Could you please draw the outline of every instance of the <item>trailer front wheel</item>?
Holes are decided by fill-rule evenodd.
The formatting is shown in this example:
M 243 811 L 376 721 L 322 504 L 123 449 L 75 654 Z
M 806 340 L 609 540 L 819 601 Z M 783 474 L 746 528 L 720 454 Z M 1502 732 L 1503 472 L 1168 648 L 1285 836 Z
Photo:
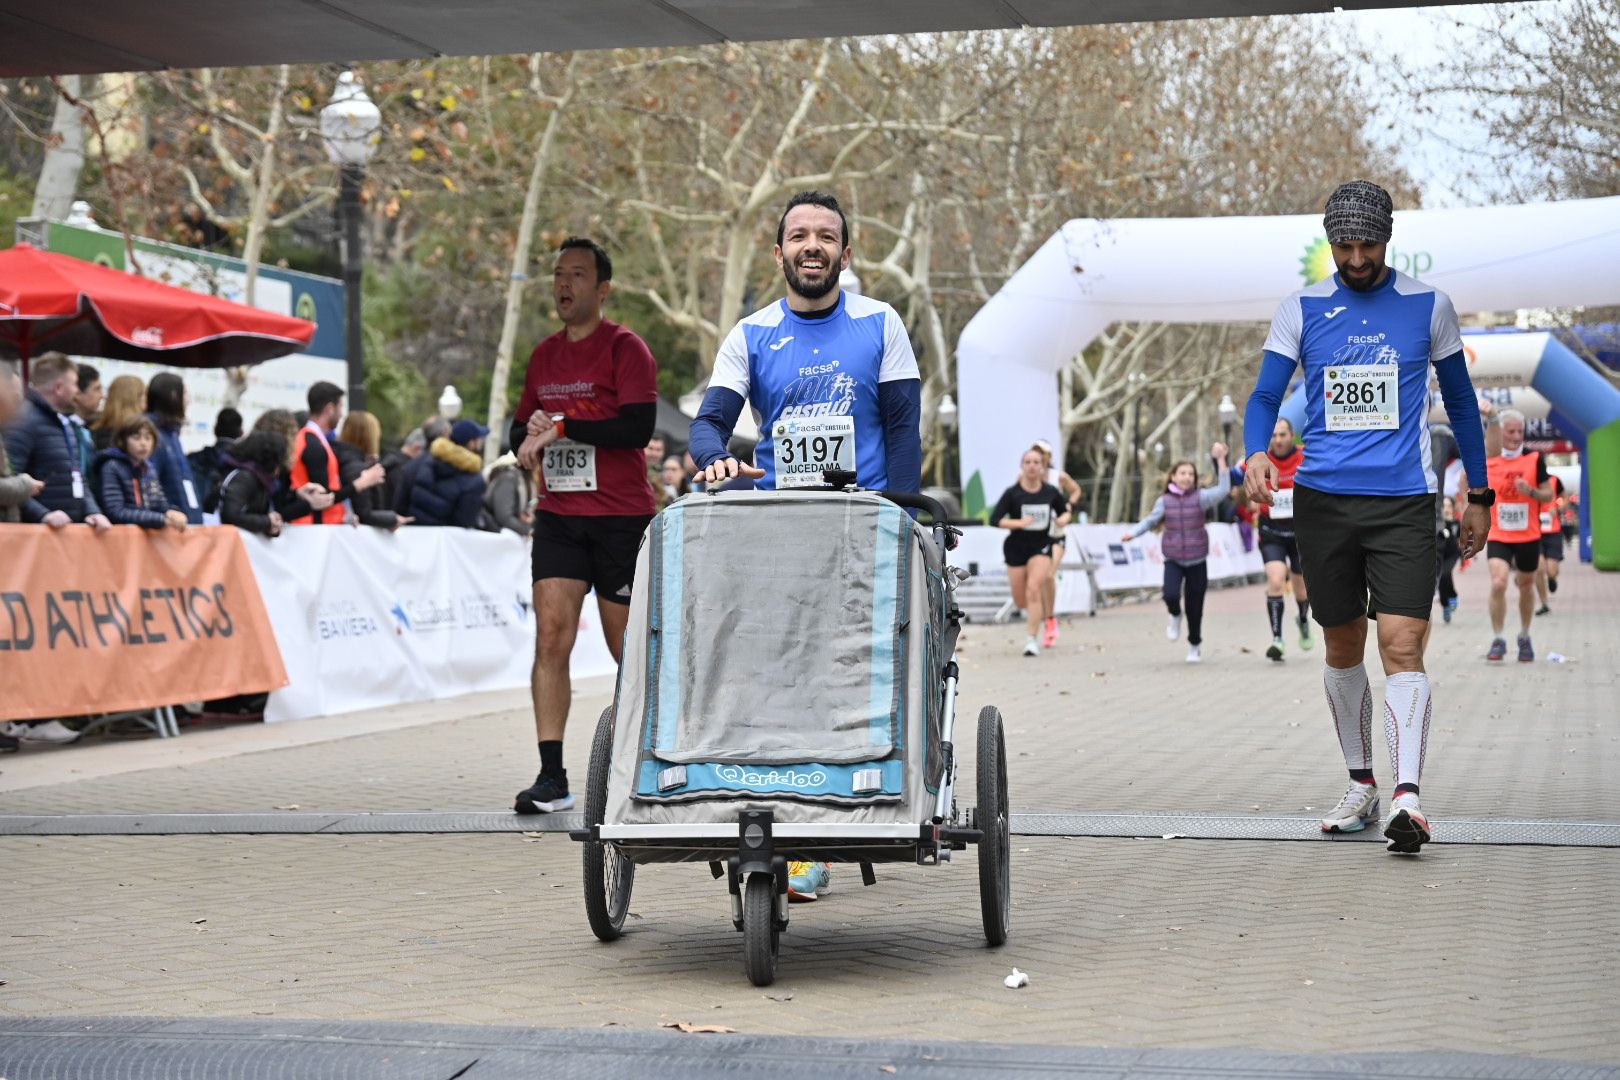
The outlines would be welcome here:
M 743 911 L 744 953 L 745 969 L 751 982 L 756 986 L 769 986 L 775 981 L 779 954 L 780 933 L 776 920 L 776 877 L 771 873 L 757 872 L 750 874 L 744 886 Z

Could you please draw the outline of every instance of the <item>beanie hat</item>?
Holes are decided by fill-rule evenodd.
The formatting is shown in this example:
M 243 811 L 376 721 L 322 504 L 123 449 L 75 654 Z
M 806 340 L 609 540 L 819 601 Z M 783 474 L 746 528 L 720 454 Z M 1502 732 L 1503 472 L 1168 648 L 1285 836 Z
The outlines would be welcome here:
M 1364 180 L 1355 180 L 1338 186 L 1326 202 L 1323 226 L 1331 243 L 1346 243 L 1358 241 L 1379 244 L 1387 243 L 1392 235 L 1393 202 L 1389 193 L 1379 186 Z

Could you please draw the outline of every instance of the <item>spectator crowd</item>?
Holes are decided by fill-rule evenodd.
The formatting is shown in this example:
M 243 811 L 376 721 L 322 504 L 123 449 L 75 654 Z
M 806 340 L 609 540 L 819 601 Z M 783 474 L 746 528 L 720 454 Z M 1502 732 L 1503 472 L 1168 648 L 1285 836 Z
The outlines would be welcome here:
M 191 402 L 182 376 L 164 371 L 146 381 L 122 374 L 104 386 L 98 369 L 53 351 L 33 360 L 25 386 L 15 365 L 0 360 L 0 522 L 37 524 L 56 529 L 84 523 L 99 536 L 118 525 L 179 533 L 214 520 L 271 539 L 296 525 L 345 525 L 394 531 L 402 527 L 440 526 L 529 535 L 546 491 L 539 470 L 524 469 L 510 450 L 486 467 L 483 452 L 491 431 L 476 420 L 430 416 L 392 449 L 383 450 L 380 420 L 364 410 L 345 411 L 343 388 L 318 381 L 307 392 L 307 412 L 267 409 L 245 428 L 243 414 L 230 406 L 217 411 L 212 444 L 188 454 L 181 444 Z M 690 490 L 691 459 L 666 452 L 670 440 L 660 432 L 646 447 L 648 481 L 660 508 Z M 54 721 L 0 723 L 0 753 L 22 744 L 76 742 L 80 732 Z M 237 701 L 224 711 L 241 713 Z

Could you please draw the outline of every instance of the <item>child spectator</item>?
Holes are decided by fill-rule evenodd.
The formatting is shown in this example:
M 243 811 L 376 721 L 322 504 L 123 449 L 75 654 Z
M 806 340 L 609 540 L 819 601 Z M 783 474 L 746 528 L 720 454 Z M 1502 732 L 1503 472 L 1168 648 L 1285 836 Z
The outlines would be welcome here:
M 168 528 L 182 532 L 188 525 L 185 513 L 169 506 L 150 462 L 158 442 L 158 429 L 147 417 L 138 416 L 121 427 L 114 438 L 114 445 L 100 452 L 95 459 L 95 474 L 100 505 L 104 513 L 114 525 L 132 525 L 150 529 Z

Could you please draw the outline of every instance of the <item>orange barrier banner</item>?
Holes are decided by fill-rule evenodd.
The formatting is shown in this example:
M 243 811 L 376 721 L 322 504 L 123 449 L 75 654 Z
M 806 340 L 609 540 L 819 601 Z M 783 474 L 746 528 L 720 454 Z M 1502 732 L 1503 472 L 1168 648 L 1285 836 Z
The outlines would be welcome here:
M 0 524 L 0 720 L 53 718 L 159 706 L 279 689 L 289 681 L 251 564 L 238 531 L 230 527 L 192 528 L 180 534 L 121 525 L 97 537 L 89 526 L 74 525 L 60 530 L 34 525 Z

